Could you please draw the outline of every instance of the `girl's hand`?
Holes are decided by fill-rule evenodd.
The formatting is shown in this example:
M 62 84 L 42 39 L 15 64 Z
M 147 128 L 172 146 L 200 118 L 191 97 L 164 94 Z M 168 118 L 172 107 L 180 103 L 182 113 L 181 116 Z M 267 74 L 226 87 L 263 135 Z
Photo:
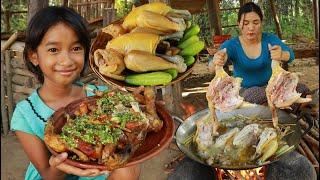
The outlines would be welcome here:
M 209 70 L 210 72 L 214 72 L 215 68 L 215 66 L 224 66 L 225 62 L 226 64 L 227 59 L 227 55 L 226 48 L 225 48 L 223 49 L 222 49 L 218 51 L 214 54 L 213 60 L 209 63 Z
M 97 176 L 108 173 L 110 172 L 106 171 L 101 171 L 97 169 L 82 169 L 69 165 L 63 162 L 67 159 L 68 154 L 65 152 L 55 156 L 52 155 L 49 160 L 49 162 L 50 166 L 54 167 L 68 174 L 72 174 L 77 176 L 86 177 L 92 177 Z
M 271 44 L 268 44 L 269 52 L 270 50 L 271 59 L 274 60 L 278 61 L 282 61 L 282 51 L 281 46 L 277 45 L 272 46 Z

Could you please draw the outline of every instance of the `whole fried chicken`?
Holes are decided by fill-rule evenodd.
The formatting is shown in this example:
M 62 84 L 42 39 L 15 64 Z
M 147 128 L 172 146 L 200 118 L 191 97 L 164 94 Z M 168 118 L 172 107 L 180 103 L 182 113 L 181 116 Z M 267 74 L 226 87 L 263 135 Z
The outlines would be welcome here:
M 147 92 L 145 97 L 146 111 L 141 110 L 138 102 L 131 93 L 115 90 L 113 91 L 109 90 L 98 97 L 87 99 L 77 104 L 73 104 L 57 111 L 58 116 L 54 115 L 48 122 L 46 126 L 44 140 L 47 145 L 56 152 L 69 152 L 69 158 L 83 162 L 94 162 L 105 165 L 107 170 L 111 170 L 122 167 L 127 163 L 129 159 L 140 146 L 145 138 L 148 132 L 153 131 L 158 131 L 162 128 L 163 124 L 162 120 L 157 115 L 155 109 L 154 92 Z

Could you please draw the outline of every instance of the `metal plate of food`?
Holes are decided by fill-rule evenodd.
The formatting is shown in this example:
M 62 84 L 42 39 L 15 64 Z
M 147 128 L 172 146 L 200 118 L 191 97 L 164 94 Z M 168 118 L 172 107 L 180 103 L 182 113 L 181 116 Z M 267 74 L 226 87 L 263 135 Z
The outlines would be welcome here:
M 275 162 L 281 158 L 283 154 L 293 151 L 298 145 L 301 138 L 308 130 L 302 133 L 301 128 L 295 117 L 282 110 L 278 110 L 279 122 L 279 126 L 282 131 L 278 131 L 272 128 L 271 113 L 269 107 L 258 105 L 255 107 L 251 107 L 234 110 L 230 112 L 223 112 L 217 111 L 217 117 L 221 123 L 225 128 L 219 136 L 211 139 L 213 143 L 207 150 L 204 147 L 206 135 L 210 135 L 210 119 L 208 119 L 209 110 L 205 109 L 194 114 L 181 123 L 176 132 L 176 141 L 179 149 L 192 159 L 204 164 L 223 169 L 238 170 L 252 169 Z M 271 139 L 272 133 L 274 136 L 274 140 L 264 144 L 259 142 L 262 138 L 266 142 Z M 309 116 L 305 116 L 310 128 L 312 127 L 312 122 Z M 207 125 L 203 126 L 205 120 L 209 120 Z M 198 132 L 198 127 L 200 127 L 202 132 Z M 262 157 L 268 153 L 270 154 L 266 157 Z M 209 134 L 203 134 L 206 130 Z M 276 146 L 268 145 L 276 143 Z
M 171 117 L 165 108 L 161 105 L 155 104 L 157 116 L 152 116 L 148 114 L 146 105 L 139 105 L 135 100 L 131 93 L 119 91 L 110 91 L 102 96 L 96 96 L 84 98 L 71 103 L 65 107 L 57 110 L 49 120 L 45 129 L 45 142 L 52 154 L 56 155 L 62 152 L 68 152 L 68 158 L 65 163 L 84 169 L 96 168 L 103 170 L 111 170 L 136 164 L 151 158 L 158 154 L 167 147 L 173 138 L 174 130 L 174 124 Z

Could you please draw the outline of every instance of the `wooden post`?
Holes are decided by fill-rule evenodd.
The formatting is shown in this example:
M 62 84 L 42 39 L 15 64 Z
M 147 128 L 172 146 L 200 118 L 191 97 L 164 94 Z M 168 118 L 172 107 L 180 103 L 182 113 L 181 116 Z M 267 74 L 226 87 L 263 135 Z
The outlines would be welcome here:
M 148 2 L 148 0 L 140 0 L 138 5 L 140 5 L 140 6 L 144 4 L 147 4 Z
M 174 111 L 173 100 L 173 95 L 172 97 L 173 91 L 171 86 L 166 86 L 161 89 L 162 93 L 162 97 L 165 103 L 165 106 L 167 110 L 171 113 Z
M 214 32 L 213 35 L 222 35 L 222 30 L 220 18 L 220 13 L 219 0 L 207 0 L 208 10 L 209 17 L 210 29 L 211 32 Z
M 280 24 L 279 19 L 276 12 L 276 8 L 273 0 L 269 0 L 271 8 L 273 19 L 274 17 L 274 21 L 276 26 L 276 31 L 279 38 L 282 39 L 282 32 Z M 283 69 L 288 70 L 288 64 L 287 62 L 283 62 L 282 64 L 282 68 L 285 68 Z
M 171 4 L 170 0 L 148 0 L 149 3 L 156 2 L 161 2 L 165 3 L 169 5 Z
M 318 0 L 314 0 L 312 1 L 313 3 L 312 7 L 313 11 L 313 17 L 315 28 L 315 37 L 318 41 L 319 39 L 319 2 Z
M 2 124 L 4 136 L 8 134 L 8 115 L 5 97 L 5 93 L 4 80 L 4 60 L 5 58 L 3 53 L 1 53 L 1 112 Z
M 8 10 L 5 10 L 4 13 L 4 18 L 5 32 L 9 32 L 11 28 L 10 25 L 10 13 L 12 13 Z
M 48 6 L 48 0 L 29 0 L 28 3 L 28 24 L 29 22 L 36 12 L 40 11 L 39 10 Z
M 276 27 L 276 31 L 279 38 L 282 39 L 282 32 L 280 24 L 279 19 L 276 12 L 276 8 L 273 0 L 269 0 L 271 8 L 272 13 Z
M 10 36 L 10 37 L 4 44 L 1 48 L 1 52 L 2 52 L 7 49 L 10 48 L 10 47 L 16 40 L 18 36 L 18 32 L 15 32 L 15 33 Z
M 240 7 L 241 7 L 246 3 L 251 2 L 251 0 L 240 0 Z
M 104 27 L 108 25 L 114 21 L 116 16 L 116 9 L 112 8 L 107 7 L 109 8 L 104 8 L 103 11 L 103 27 Z
M 62 6 L 68 7 L 68 4 L 69 0 L 62 0 Z
M 5 59 L 6 77 L 6 83 L 7 81 L 6 87 L 7 91 L 6 89 L 8 104 L 8 113 L 9 119 L 8 124 L 11 120 L 11 119 L 13 111 L 13 99 L 12 84 L 12 80 L 11 63 L 11 52 L 10 50 L 6 50 L 5 53 Z
M 182 80 L 172 85 L 172 87 L 173 95 L 172 93 L 173 99 L 173 105 L 175 110 L 174 110 L 173 114 L 174 114 L 179 117 L 182 117 L 184 114 L 184 112 L 181 105 L 183 100 L 182 93 L 181 82 Z

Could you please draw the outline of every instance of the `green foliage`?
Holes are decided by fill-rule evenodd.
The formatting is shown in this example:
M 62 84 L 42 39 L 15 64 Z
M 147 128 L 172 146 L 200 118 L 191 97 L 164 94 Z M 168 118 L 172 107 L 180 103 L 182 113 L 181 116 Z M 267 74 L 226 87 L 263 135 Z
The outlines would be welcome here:
M 314 39 L 314 28 L 312 12 L 312 0 L 293 1 L 285 0 L 275 0 L 274 2 L 277 10 L 277 14 L 279 18 L 282 31 L 282 37 L 290 42 L 294 36 L 301 36 L 310 39 Z M 254 2 L 259 4 L 263 11 L 264 16 L 263 23 L 263 31 L 276 34 L 276 28 L 273 17 L 271 13 L 271 8 L 269 0 L 260 0 Z M 205 40 L 207 44 L 211 44 L 211 34 L 209 26 L 208 14 L 206 10 L 204 12 L 193 15 L 193 22 L 198 24 L 201 28 L 200 37 Z M 220 18 L 221 16 L 221 26 L 237 25 L 237 16 L 238 10 L 228 10 L 224 11 L 221 11 Z M 220 2 L 220 8 L 222 9 L 239 7 L 239 0 L 224 0 Z M 233 27 L 228 27 L 222 28 L 223 34 L 229 34 L 233 36 L 239 36 L 239 31 L 237 26 Z M 305 9 L 310 9 L 306 12 Z
M 206 10 L 205 12 L 203 12 L 195 14 L 192 15 L 192 24 L 197 24 L 199 25 L 201 30 L 200 29 L 199 37 L 204 40 L 206 44 L 210 44 L 212 40 L 212 33 L 210 31 L 209 23 L 208 17 L 209 19 L 208 14 Z
M 119 18 L 121 18 L 128 14 L 131 10 L 133 5 L 135 2 L 133 1 L 117 0 L 115 0 L 115 8 L 117 9 L 117 13 L 116 17 Z
M 297 0 L 293 1 L 285 0 L 275 0 L 274 2 L 277 10 L 277 14 L 279 18 L 280 24 L 282 31 L 282 38 L 288 40 L 289 42 L 292 41 L 293 37 L 297 35 L 311 40 L 314 39 L 314 28 L 312 10 L 312 0 L 305 0 L 301 1 Z M 262 7 L 264 15 L 263 26 L 263 31 L 272 33 L 276 34 L 276 27 L 271 12 L 270 4 L 268 0 L 262 0 L 261 5 L 261 9 Z M 308 11 L 304 10 L 308 9 Z
M 21 13 L 17 14 L 14 14 L 10 15 L 10 23 L 11 31 L 9 32 L 14 32 L 18 30 L 23 30 L 26 28 L 27 22 L 27 13 Z M 25 0 L 23 1 L 18 1 L 20 2 L 12 1 L 2 1 L 1 3 L 3 12 L 4 11 L 27 11 L 27 1 Z M 1 16 L 1 33 L 5 32 L 5 16 L 3 13 Z

